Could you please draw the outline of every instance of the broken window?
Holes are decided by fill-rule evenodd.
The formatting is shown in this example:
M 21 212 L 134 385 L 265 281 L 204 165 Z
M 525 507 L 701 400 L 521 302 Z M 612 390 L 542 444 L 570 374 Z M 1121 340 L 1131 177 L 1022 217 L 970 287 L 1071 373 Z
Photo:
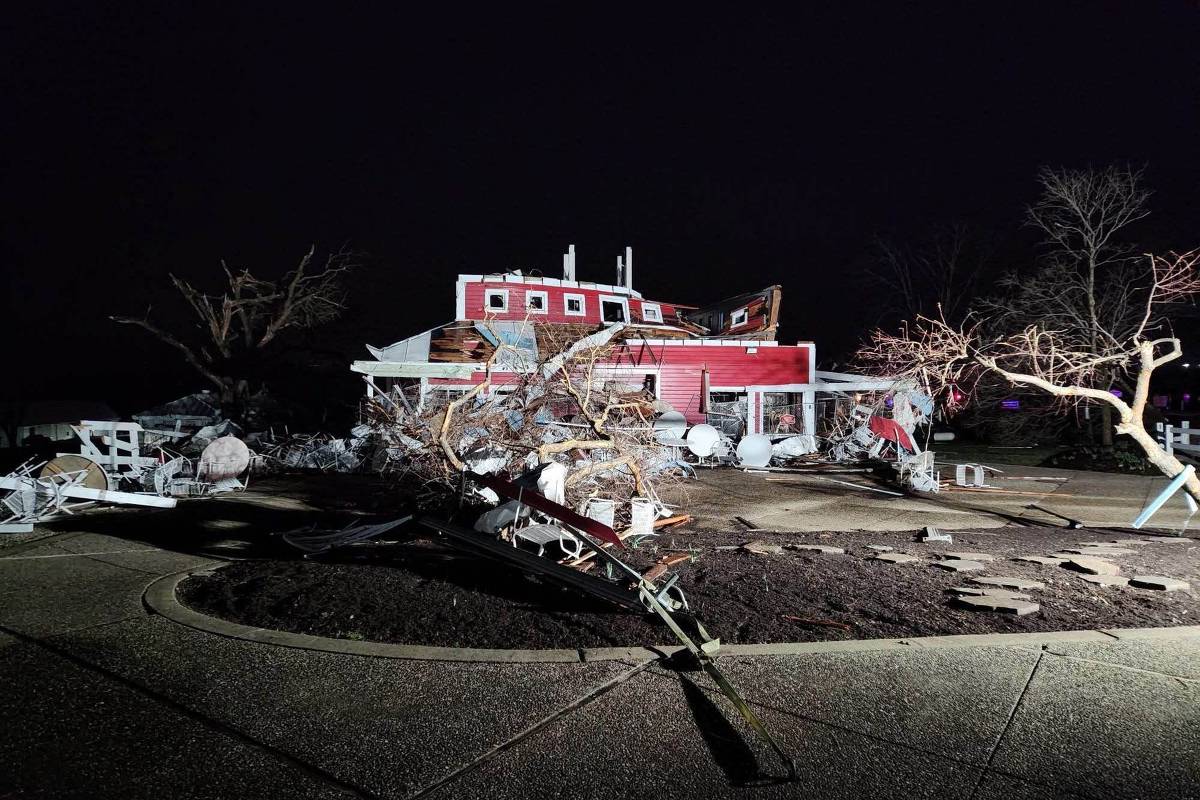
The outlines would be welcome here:
M 546 291 L 529 291 L 526 295 L 526 307 L 529 312 L 536 313 L 547 313 L 548 305 L 548 296 Z
M 608 299 L 606 298 L 601 298 L 601 311 L 602 321 L 606 323 L 623 323 L 628 321 L 627 306 L 624 300 L 617 298 Z
M 733 312 L 731 316 L 731 327 L 737 327 L 746 324 L 748 320 L 748 308 L 741 308 Z
M 564 314 L 572 316 L 585 316 L 585 299 L 583 294 L 564 294 Z
M 659 323 L 663 322 L 661 307 L 657 304 L 642 303 L 642 309 L 643 319 L 648 322 L 654 322 Z
M 488 289 L 485 295 L 485 310 L 491 312 L 506 312 L 508 309 L 508 290 Z

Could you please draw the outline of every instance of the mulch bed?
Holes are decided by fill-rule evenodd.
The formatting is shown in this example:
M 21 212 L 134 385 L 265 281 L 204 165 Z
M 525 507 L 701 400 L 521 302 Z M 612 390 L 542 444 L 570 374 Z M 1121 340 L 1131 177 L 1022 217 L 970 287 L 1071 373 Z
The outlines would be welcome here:
M 1016 555 L 1046 555 L 1082 542 L 1138 537 L 1136 532 L 1015 526 L 984 531 L 955 531 L 953 544 L 919 544 L 910 533 L 841 532 L 820 534 L 720 533 L 679 528 L 665 531 L 655 546 L 639 548 L 629 560 L 645 565 L 669 551 L 692 550 L 696 560 L 677 566 L 691 607 L 711 633 L 727 643 L 756 643 L 1200 624 L 1200 542 L 1134 544 L 1134 554 L 1111 557 L 1125 575 L 1158 574 L 1189 581 L 1191 592 L 1165 592 L 1125 587 L 1097 587 L 1066 568 L 1011 561 Z M 521 648 L 561 648 L 671 644 L 672 634 L 651 616 L 623 611 L 492 563 L 461 555 L 435 539 L 415 538 L 398 544 L 352 549 L 313 560 L 289 559 L 243 561 L 181 584 L 180 600 L 198 610 L 247 625 L 335 637 L 438 646 Z M 1042 581 L 1047 588 L 1030 592 L 1042 609 L 1023 617 L 963 609 L 955 604 L 949 588 L 968 584 L 972 575 L 1015 576 Z M 745 551 L 714 549 L 755 540 L 776 544 L 817 543 L 846 548 L 846 555 L 826 555 L 789 550 L 780 555 L 757 555 Z M 986 552 L 997 558 L 980 573 L 952 573 L 931 565 L 945 551 Z M 871 560 L 870 544 L 882 544 L 924 558 L 922 562 L 896 565 Z

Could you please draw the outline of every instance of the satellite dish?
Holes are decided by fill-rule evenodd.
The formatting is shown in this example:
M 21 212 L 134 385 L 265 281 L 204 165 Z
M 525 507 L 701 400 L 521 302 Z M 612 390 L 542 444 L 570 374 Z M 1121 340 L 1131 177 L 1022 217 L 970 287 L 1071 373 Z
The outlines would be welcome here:
M 682 413 L 675 411 L 669 411 L 656 418 L 653 422 L 655 438 L 662 443 L 666 439 L 679 439 L 683 436 L 687 428 L 687 422 L 685 417 Z
M 200 457 L 197 472 L 198 479 L 211 482 L 236 477 L 246 470 L 250 461 L 250 451 L 243 441 L 233 436 L 223 436 L 212 441 L 203 451 Z
M 687 433 L 686 440 L 689 450 L 698 457 L 710 457 L 721 438 L 720 432 L 714 427 L 706 424 L 700 424 L 691 428 Z
M 768 465 L 772 456 L 772 442 L 768 436 L 761 434 L 751 434 L 741 439 L 738 444 L 736 452 L 741 465 L 752 467 L 764 467 Z

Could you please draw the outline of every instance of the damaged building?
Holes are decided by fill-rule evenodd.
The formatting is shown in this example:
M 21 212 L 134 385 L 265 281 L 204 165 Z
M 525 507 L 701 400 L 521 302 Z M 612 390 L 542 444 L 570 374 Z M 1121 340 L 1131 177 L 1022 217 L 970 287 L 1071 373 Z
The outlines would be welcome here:
M 522 370 L 577 343 L 610 345 L 597 372 L 612 384 L 648 390 L 664 409 L 681 413 L 688 425 L 708 422 L 735 439 L 746 434 L 816 434 L 820 395 L 886 389 L 884 381 L 816 371 L 815 343 L 783 344 L 777 340 L 782 290 L 778 285 L 699 307 L 646 298 L 633 287 L 633 253 L 629 247 L 617 261 L 616 282 L 610 285 L 578 280 L 573 245 L 564 256 L 561 279 L 521 273 L 458 275 L 455 285 L 455 316 L 450 322 L 382 347 L 367 346 L 374 359 L 355 361 L 350 368 L 366 377 L 368 397 L 402 383 L 419 382 L 421 395 L 457 396 L 484 381 L 488 360 L 503 343 L 526 353 L 527 359 L 509 359 L 491 370 L 491 391 L 502 392 L 517 381 Z

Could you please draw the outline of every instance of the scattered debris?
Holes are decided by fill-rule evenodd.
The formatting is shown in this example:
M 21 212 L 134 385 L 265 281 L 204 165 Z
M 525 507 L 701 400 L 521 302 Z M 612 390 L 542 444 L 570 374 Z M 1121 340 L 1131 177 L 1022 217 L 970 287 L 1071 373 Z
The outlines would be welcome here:
M 933 566 L 955 572 L 962 572 L 980 570 L 984 569 L 985 565 L 977 561 L 962 559 L 949 559 L 941 561 L 933 562 Z
M 1028 600 L 1032 599 L 1031 595 L 1024 593 L 997 588 L 989 587 L 985 588 L 981 587 L 961 587 L 951 587 L 950 592 L 960 595 L 985 596 L 985 595 L 1002 599 L 1017 600 Z
M 1083 523 L 1079 521 L 1050 510 L 1043 507 L 1037 504 L 1030 504 L 1025 507 L 1028 509 L 1038 510 L 1049 515 L 1065 521 L 1069 529 L 1081 529 L 1085 527 Z
M 915 562 L 921 560 L 919 557 L 902 553 L 892 552 L 882 552 L 875 555 L 871 560 L 876 560 L 891 563 L 898 564 Z
M 972 583 L 987 586 L 994 586 L 1021 591 L 1043 589 L 1046 585 L 1040 582 L 1017 577 L 1002 576 L 1002 577 L 988 576 L 970 578 Z
M 1016 557 L 1012 560 L 1033 563 L 1044 565 L 1059 566 L 1070 558 L 1069 554 L 1062 557 L 1048 556 L 1024 556 Z
M 920 540 L 924 542 L 941 542 L 952 543 L 952 535 L 942 532 L 938 528 L 931 526 L 926 526 L 919 536 Z
M 1124 576 L 1108 574 L 1080 574 L 1079 577 L 1086 582 L 1102 586 L 1124 586 L 1129 584 L 1130 579 Z
M 942 555 L 948 559 L 955 559 L 970 560 L 979 562 L 986 561 L 994 561 L 995 557 L 989 553 L 967 552 L 947 552 Z
M 962 595 L 955 598 L 956 603 L 973 609 L 1007 613 L 1022 616 L 1040 611 L 1040 604 L 1023 600 L 1011 599 L 990 595 Z
M 315 526 L 279 533 L 284 541 L 309 555 L 324 553 L 337 548 L 359 543 L 375 538 L 406 523 L 412 519 L 411 515 L 383 523 L 370 525 L 352 524 L 339 530 L 319 529 Z
M 1070 554 L 1101 556 L 1112 556 L 1132 554 L 1137 551 L 1110 546 L 1093 546 L 1085 547 L 1081 546 L 1076 548 L 1064 548 L 1062 552 Z
M 802 544 L 792 544 L 786 545 L 787 549 L 802 551 L 812 551 L 824 554 L 845 554 L 845 549 L 840 547 L 806 543 Z
M 867 545 L 868 549 L 881 553 L 891 552 L 895 550 L 893 547 L 885 545 Z
M 26 462 L 14 472 L 0 478 L 0 489 L 11 492 L 0 501 L 9 513 L 0 522 L 7 524 L 39 523 L 64 514 L 71 514 L 96 502 L 164 508 L 174 508 L 176 500 L 155 495 L 118 491 L 91 487 L 85 484 L 96 474 L 87 469 L 51 471 L 44 470 L 45 463 Z
M 1098 558 L 1086 556 L 1074 556 L 1061 565 L 1068 568 L 1091 574 L 1099 574 L 1114 575 L 1119 574 L 1120 570 L 1119 566 L 1111 562 Z
M 1184 581 L 1163 576 L 1153 575 L 1136 575 L 1129 579 L 1129 584 L 1136 587 L 1164 591 L 1186 591 L 1190 589 L 1190 585 Z
M 742 549 L 748 552 L 758 555 L 782 555 L 785 549 L 780 545 L 770 543 L 761 541 L 754 541 L 742 545 Z

